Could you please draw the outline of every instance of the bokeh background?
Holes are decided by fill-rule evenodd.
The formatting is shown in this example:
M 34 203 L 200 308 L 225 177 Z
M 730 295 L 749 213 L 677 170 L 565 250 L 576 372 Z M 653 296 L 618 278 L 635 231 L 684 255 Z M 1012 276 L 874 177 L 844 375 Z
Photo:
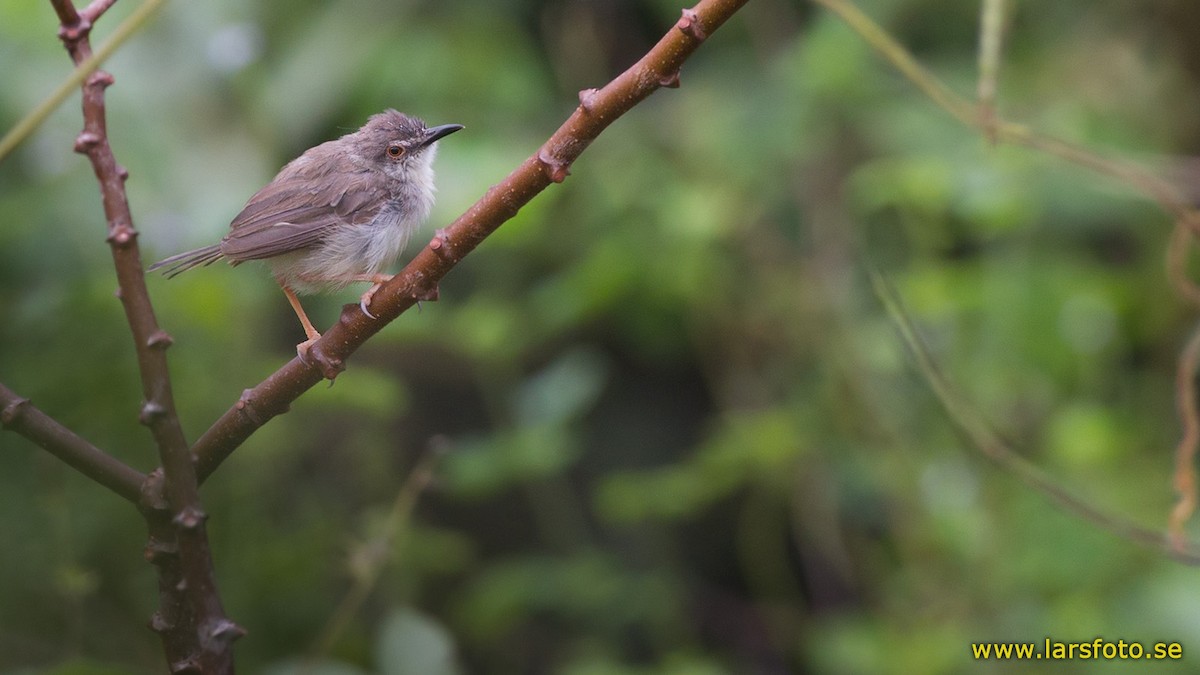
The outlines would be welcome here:
M 983 458 L 940 409 L 866 280 L 867 260 L 888 273 L 944 370 L 991 425 L 1066 489 L 1155 529 L 1166 521 L 1176 423 L 1172 392 L 1175 361 L 1196 314 L 1172 293 L 1162 265 L 1170 219 L 1128 187 L 1029 150 L 990 147 L 906 83 L 839 20 L 806 1 L 754 0 L 685 65 L 681 89 L 660 91 L 610 128 L 572 168 L 571 178 L 541 195 L 444 280 L 440 300 L 403 315 L 355 356 L 334 387 L 318 386 L 247 442 L 202 489 L 225 609 L 250 632 L 235 648 L 242 673 L 285 673 L 317 643 L 339 604 L 382 546 L 389 564 L 312 673 L 527 673 L 608 674 L 1045 672 L 1043 663 L 973 663 L 972 641 L 1181 641 L 1184 662 L 1132 665 L 1150 672 L 1194 672 L 1200 637 L 1198 573 L 1071 516 Z M 390 107 L 468 129 L 441 143 L 438 205 L 426 233 L 448 222 L 538 147 L 577 104 L 577 90 L 602 84 L 637 59 L 678 17 L 679 3 L 662 1 L 344 2 L 172 2 L 107 64 L 117 81 L 107 94 L 111 142 L 124 166 L 145 262 L 217 240 L 246 199 L 292 157 Z M 76 95 L 0 168 L 0 380 L 109 452 L 146 471 L 156 464 L 149 436 L 136 422 L 140 394 L 90 166 L 70 149 L 81 122 Z M 163 673 L 160 645 L 145 625 L 157 598 L 140 519 L 123 503 L 13 433 L 0 434 L 0 673 Z M 1191 0 L 1016 3 L 999 84 L 1002 114 L 1106 154 L 1143 163 L 1188 185 L 1187 158 L 1200 148 L 1200 11 Z M 303 333 L 265 269 L 220 265 L 149 283 L 161 324 L 176 338 L 170 356 L 177 399 L 189 439 L 289 357 Z M 949 0 L 863 0 L 861 6 L 961 94 L 975 91 L 978 3 Z M 0 128 L 7 129 L 69 73 L 50 3 L 0 0 Z M 421 459 L 433 451 L 435 479 L 397 521 L 387 517 Z M 306 302 L 318 326 L 333 322 L 350 292 Z M 1130 663 L 1056 662 L 1056 673 L 1126 672 Z M 97 27 L 98 42 L 136 5 L 124 0 Z

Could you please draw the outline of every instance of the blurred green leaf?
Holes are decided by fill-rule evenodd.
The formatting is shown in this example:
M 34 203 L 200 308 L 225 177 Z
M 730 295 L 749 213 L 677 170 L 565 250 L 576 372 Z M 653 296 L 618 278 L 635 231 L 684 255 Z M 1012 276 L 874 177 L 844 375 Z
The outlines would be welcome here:
M 432 619 L 409 608 L 401 608 L 392 611 L 382 626 L 379 637 L 376 658 L 382 675 L 450 675 L 461 672 L 456 663 L 454 640 L 446 628 Z

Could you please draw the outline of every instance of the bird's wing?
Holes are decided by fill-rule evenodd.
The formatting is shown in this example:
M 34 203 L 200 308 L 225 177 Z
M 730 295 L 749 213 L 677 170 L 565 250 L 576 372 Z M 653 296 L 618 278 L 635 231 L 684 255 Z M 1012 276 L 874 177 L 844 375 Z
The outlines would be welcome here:
M 284 168 L 273 181 L 253 196 L 231 224 L 231 230 L 220 244 L 221 253 L 234 262 L 268 258 L 316 246 L 334 229 L 341 226 L 367 223 L 373 219 L 387 199 L 386 188 L 372 178 L 371 171 L 348 165 L 323 175 L 317 175 L 311 164 L 305 162 L 303 157 Z

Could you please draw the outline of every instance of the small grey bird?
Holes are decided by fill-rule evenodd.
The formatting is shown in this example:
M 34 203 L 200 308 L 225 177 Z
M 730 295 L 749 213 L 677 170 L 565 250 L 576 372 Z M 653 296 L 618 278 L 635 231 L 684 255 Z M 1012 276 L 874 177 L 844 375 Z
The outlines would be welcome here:
M 361 297 L 360 306 L 367 315 L 372 296 L 390 276 L 380 272 L 400 254 L 412 232 L 428 217 L 435 195 L 433 164 L 438 140 L 463 128 L 457 124 L 428 127 L 420 120 L 390 109 L 372 116 L 361 129 L 310 149 L 282 168 L 272 181 L 252 196 L 230 225 L 230 231 L 218 244 L 170 256 L 150 266 L 150 270 L 161 270 L 169 278 L 194 267 L 208 265 L 224 257 L 233 266 L 249 260 L 265 260 L 302 323 L 308 339 L 296 348 L 302 358 L 320 335 L 306 315 L 296 295 L 339 289 L 353 282 L 369 282 L 373 284 Z

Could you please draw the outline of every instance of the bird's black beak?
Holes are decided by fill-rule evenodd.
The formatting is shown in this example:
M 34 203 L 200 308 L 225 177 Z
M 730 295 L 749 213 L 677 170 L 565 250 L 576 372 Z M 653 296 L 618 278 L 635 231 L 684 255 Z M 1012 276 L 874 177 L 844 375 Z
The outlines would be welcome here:
M 464 126 L 459 124 L 447 124 L 426 129 L 424 138 L 421 143 L 421 147 L 428 146 L 446 136 L 464 128 Z

